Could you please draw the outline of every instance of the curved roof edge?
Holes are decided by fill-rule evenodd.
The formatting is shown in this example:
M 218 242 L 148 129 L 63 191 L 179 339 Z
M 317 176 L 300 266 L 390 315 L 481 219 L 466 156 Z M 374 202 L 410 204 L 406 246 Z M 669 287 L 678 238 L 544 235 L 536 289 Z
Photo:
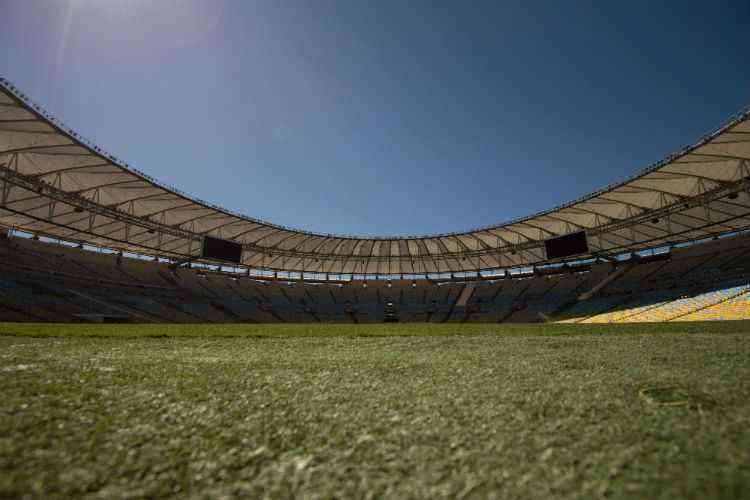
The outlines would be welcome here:
M 660 160 L 645 167 L 623 180 L 613 182 L 600 189 L 542 211 L 485 226 L 480 226 L 452 232 L 410 235 L 355 235 L 340 233 L 328 233 L 308 230 L 280 224 L 257 218 L 208 202 L 188 193 L 177 187 L 166 184 L 136 168 L 75 131 L 25 94 L 6 78 L 0 76 L 0 86 L 10 92 L 39 115 L 53 124 L 59 131 L 97 154 L 102 155 L 122 168 L 163 189 L 171 191 L 184 198 L 222 212 L 229 215 L 267 226 L 313 236 L 361 240 L 399 240 L 422 239 L 467 235 L 472 233 L 497 229 L 510 225 L 527 221 L 572 206 L 613 190 L 658 169 L 679 157 L 705 144 L 726 130 L 750 116 L 750 105 L 735 113 L 725 120 L 724 124 L 704 135 L 691 145 L 684 147 Z

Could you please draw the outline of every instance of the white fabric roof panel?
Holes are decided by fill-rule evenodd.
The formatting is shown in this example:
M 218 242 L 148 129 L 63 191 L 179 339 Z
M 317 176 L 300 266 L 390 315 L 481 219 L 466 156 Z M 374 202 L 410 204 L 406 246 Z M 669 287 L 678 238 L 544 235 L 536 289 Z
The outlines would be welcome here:
M 750 171 L 750 125 L 748 111 L 737 115 L 723 127 L 690 147 L 640 172 L 632 178 L 556 208 L 521 219 L 461 233 L 406 237 L 361 237 L 311 233 L 244 216 L 194 198 L 161 183 L 132 168 L 61 124 L 8 82 L 0 78 L 0 225 L 67 239 L 132 251 L 162 255 L 184 260 L 199 258 L 201 236 L 206 234 L 243 243 L 243 264 L 254 267 L 286 271 L 324 272 L 336 274 L 401 274 L 472 271 L 501 267 L 531 265 L 545 262 L 544 239 L 582 229 L 588 232 L 592 256 L 662 245 L 750 227 L 750 198 L 747 193 Z

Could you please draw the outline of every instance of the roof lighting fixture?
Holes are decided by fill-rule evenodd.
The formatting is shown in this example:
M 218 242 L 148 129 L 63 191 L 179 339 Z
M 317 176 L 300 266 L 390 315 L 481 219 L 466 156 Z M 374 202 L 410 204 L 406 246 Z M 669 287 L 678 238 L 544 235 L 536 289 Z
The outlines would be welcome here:
M 387 287 L 390 288 L 392 287 L 392 284 L 390 280 L 387 283 Z
M 413 288 L 416 288 L 417 286 L 417 285 L 416 281 L 413 280 L 411 284 L 412 289 Z
M 362 285 L 363 288 L 367 288 L 367 286 L 368 286 L 366 281 L 364 281 Z

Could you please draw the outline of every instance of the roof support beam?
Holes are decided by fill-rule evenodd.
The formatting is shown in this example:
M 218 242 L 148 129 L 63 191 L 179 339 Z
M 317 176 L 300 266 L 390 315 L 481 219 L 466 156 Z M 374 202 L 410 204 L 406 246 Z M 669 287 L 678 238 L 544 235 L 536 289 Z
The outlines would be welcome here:
M 53 175 L 58 175 L 64 173 L 91 168 L 98 168 L 100 167 L 113 166 L 109 163 L 95 163 L 97 164 L 83 165 L 79 165 L 77 166 L 64 168 L 36 174 L 31 174 L 31 177 L 42 178 Z

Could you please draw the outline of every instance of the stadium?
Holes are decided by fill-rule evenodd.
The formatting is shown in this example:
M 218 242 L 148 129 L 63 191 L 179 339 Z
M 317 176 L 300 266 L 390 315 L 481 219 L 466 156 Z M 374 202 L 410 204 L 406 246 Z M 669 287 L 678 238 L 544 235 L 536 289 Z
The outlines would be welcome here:
M 748 267 L 750 208 L 750 113 L 742 112 L 694 144 L 637 173 L 632 178 L 560 206 L 524 218 L 465 232 L 414 237 L 363 238 L 305 232 L 236 214 L 162 184 L 79 136 L 3 79 L 2 84 L 2 225 L 5 229 L 1 315 L 8 321 L 95 321 L 189 323 L 350 322 L 628 322 L 750 319 Z
M 17 498 L 743 498 L 750 488 L 750 111 L 743 108 L 703 136 L 621 181 L 536 213 L 470 229 L 437 234 L 369 236 L 318 232 L 283 225 L 224 207 L 224 199 L 205 201 L 141 170 L 76 131 L 12 81 L 0 77 L 0 395 L 0 497 Z

